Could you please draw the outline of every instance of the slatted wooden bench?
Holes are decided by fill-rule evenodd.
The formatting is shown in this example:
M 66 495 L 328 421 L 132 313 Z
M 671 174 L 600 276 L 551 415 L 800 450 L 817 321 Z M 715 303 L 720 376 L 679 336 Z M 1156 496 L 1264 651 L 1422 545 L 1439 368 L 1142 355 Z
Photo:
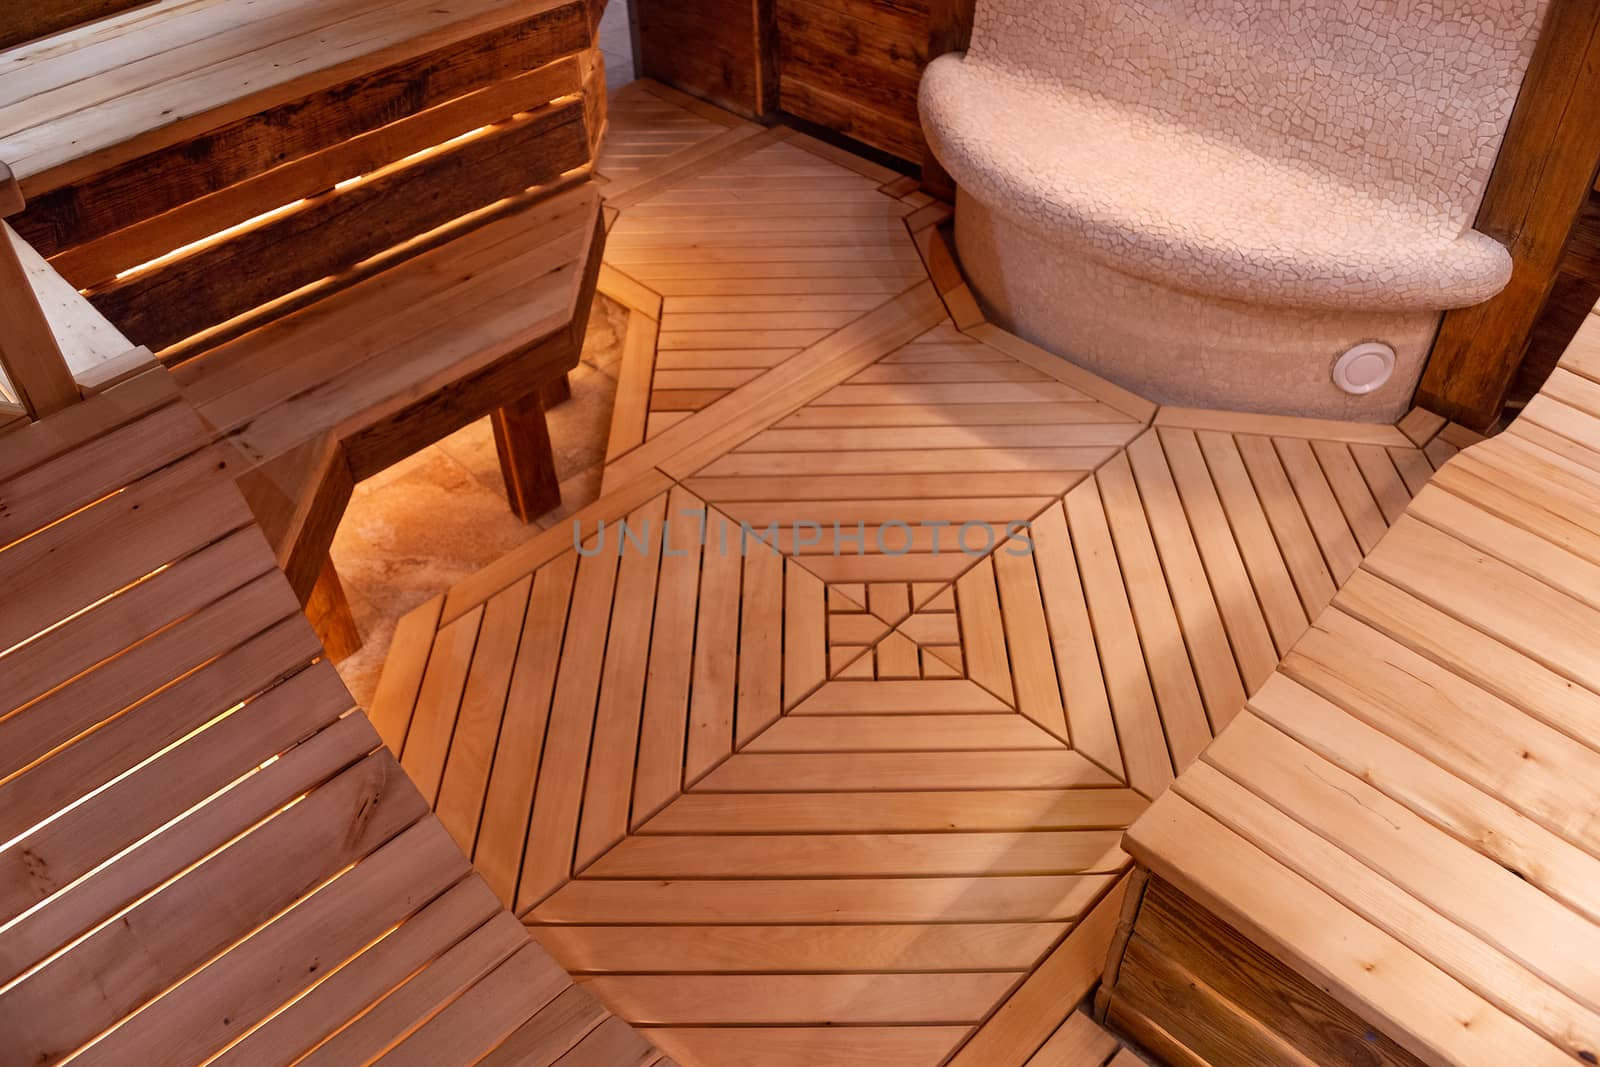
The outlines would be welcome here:
M 603 237 L 588 180 L 604 119 L 604 84 L 593 33 L 603 4 L 586 0 L 253 0 L 161 0 L 0 53 L 0 155 L 15 171 L 27 208 L 12 218 L 18 234 L 118 329 L 170 365 L 202 414 L 231 445 L 250 500 L 300 598 L 343 599 L 324 555 L 353 482 L 492 412 L 512 505 L 526 520 L 560 502 L 540 396 L 563 396 L 563 374 L 577 363 Z M 349 628 L 329 646 L 350 645 Z
M 1591 316 L 1543 391 L 1504 433 L 1456 454 L 1421 492 L 1235 721 L 1129 831 L 1124 845 L 1153 876 L 1124 955 L 1113 959 L 1109 1016 L 1177 1064 L 1594 1064 L 1600 1056 L 1600 558 L 1600 317 Z
M 131 343 L 5 223 L 0 220 L 0 312 L 11 326 L 0 340 L 0 357 L 17 365 L 17 381 L 0 367 L 0 432 L 27 424 L 31 414 L 51 411 L 153 366 L 152 353 Z M 9 169 L 0 163 L 0 217 L 20 211 L 23 200 Z
M 173 372 L 188 398 L 236 454 L 243 486 L 297 592 L 306 600 L 317 582 L 336 526 L 354 483 L 492 411 L 511 500 L 528 520 L 559 501 L 540 391 L 576 365 L 598 272 L 603 235 L 594 188 L 587 183 L 461 236 L 388 271 L 178 365 Z
M 231 478 L 230 459 L 163 370 L 154 369 L 0 438 L 0 582 L 6 590 L 0 637 L 0 1060 L 8 1064 L 303 1065 L 646 1065 L 660 1054 L 574 983 L 498 904 L 353 702 L 320 648 Z

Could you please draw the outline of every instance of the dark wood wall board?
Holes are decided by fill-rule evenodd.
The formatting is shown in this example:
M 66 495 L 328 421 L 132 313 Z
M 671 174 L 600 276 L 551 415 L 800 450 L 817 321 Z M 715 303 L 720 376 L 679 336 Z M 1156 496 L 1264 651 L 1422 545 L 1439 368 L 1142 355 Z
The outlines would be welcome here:
M 965 51 L 970 43 L 975 18 L 976 0 L 928 0 L 929 44 L 929 59 L 951 51 Z
M 1519 408 L 1539 392 L 1585 320 L 1600 299 L 1600 191 L 1591 190 L 1564 252 L 1552 289 L 1531 330 L 1526 352 L 1506 397 L 1508 408 Z
M 641 75 L 661 81 L 749 118 L 762 119 L 777 108 L 775 56 L 775 0 L 629 0 L 636 44 L 635 64 Z
M 1163 1038 L 1183 1048 L 1195 1063 L 1226 1067 L 1241 1063 L 1298 1066 L 1308 1061 L 1331 1067 L 1421 1067 L 1421 1061 L 1287 966 L 1163 880 L 1151 878 L 1111 995 L 1108 1017 L 1160 1052 Z
M 867 145 L 899 160 L 913 162 L 919 157 L 924 145 L 920 128 L 899 120 L 890 120 L 883 113 L 854 106 L 848 99 L 799 81 L 784 80 L 781 101 L 784 111 L 806 122 Z
M 51 258 L 52 267 L 80 289 L 98 286 L 122 272 L 255 217 L 272 208 L 324 192 L 341 181 L 367 173 L 478 128 L 542 106 L 561 96 L 584 91 L 579 57 L 568 57 L 443 103 L 250 177 L 163 213 L 74 246 Z
M 901 0 L 895 3 L 861 3 L 848 0 L 778 0 L 778 15 L 781 68 L 780 92 L 783 109 L 913 162 L 921 162 L 926 150 L 917 113 L 917 90 L 929 53 L 928 7 L 925 0 Z
M 964 51 L 969 47 L 975 20 L 976 0 L 929 0 L 929 35 L 928 51 L 929 61 L 950 51 Z M 932 152 L 924 151 L 922 162 L 922 191 L 946 200 L 954 201 L 955 183 L 942 166 Z
M 28 209 L 12 224 L 41 254 L 50 257 L 70 247 L 152 217 L 282 165 L 436 105 L 591 47 L 587 12 L 581 0 L 574 0 L 546 10 L 527 20 L 449 46 L 221 126 L 179 144 L 151 152 L 122 164 L 61 186 L 42 189 L 30 182 Z
M 116 282 L 90 295 L 91 302 L 127 335 L 157 351 L 302 287 L 335 275 L 366 258 L 484 206 L 552 180 L 589 162 L 589 140 L 581 98 L 540 110 L 490 132 L 347 189 L 328 192 L 292 212 Z
M 60 32 L 78 25 L 150 3 L 155 0 L 8 0 L 0 14 L 0 49 L 8 48 Z
M 1476 221 L 1476 228 L 1506 243 L 1513 255 L 1513 276 L 1507 288 L 1488 302 L 1446 313 L 1417 393 L 1418 404 L 1474 429 L 1487 430 L 1500 416 L 1504 397 L 1527 347 L 1533 326 L 1555 283 L 1562 254 L 1591 187 L 1600 158 L 1600 6 L 1589 0 L 1556 0 L 1552 3 Z

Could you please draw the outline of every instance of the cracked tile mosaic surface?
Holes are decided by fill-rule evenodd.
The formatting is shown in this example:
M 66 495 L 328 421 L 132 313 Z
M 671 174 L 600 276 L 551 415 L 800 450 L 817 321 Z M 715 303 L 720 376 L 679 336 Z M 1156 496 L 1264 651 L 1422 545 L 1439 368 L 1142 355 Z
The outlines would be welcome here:
M 980 3 L 970 53 L 943 57 L 930 66 L 921 89 L 924 124 L 942 162 L 969 193 L 1034 229 L 1077 244 L 1111 266 L 1199 293 L 1303 307 L 1438 308 L 1471 305 L 1496 293 L 1509 278 L 1510 258 L 1500 244 L 1470 229 L 1537 36 L 1547 0 L 1465 0 L 1447 5 L 1381 0 L 1312 4 L 1291 0 L 1051 0 Z

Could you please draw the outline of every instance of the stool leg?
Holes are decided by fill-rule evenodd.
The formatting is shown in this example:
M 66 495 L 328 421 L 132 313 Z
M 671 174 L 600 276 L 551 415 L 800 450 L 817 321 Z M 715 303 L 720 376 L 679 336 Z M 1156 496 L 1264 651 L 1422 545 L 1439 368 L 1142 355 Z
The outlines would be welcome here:
M 511 510 L 525 523 L 561 505 L 560 489 L 541 393 L 536 391 L 520 399 L 495 410 L 491 416 L 497 449 Z
M 330 558 L 325 556 L 320 574 L 305 607 L 305 613 L 321 641 L 330 660 L 337 663 L 358 651 L 362 646 L 362 640 L 341 582 Z
M 547 382 L 541 391 L 541 398 L 545 408 L 557 406 L 571 399 L 572 393 L 570 381 L 567 374 L 563 374 Z

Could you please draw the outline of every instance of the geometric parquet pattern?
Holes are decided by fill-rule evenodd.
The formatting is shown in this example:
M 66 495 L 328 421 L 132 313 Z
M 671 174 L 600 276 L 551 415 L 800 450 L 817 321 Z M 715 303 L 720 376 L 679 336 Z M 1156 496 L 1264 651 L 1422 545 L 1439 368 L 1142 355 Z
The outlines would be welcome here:
M 403 621 L 373 713 L 391 746 L 484 878 L 590 992 L 682 1064 L 995 1064 L 1060 1062 L 1040 1047 L 1100 973 L 1127 865 L 1120 834 L 1228 722 L 1429 476 L 1431 461 L 1400 429 L 1153 409 L 989 327 L 956 330 L 919 267 L 917 278 L 792 340 L 790 356 L 638 446 L 629 475 L 584 515 L 583 544 L 558 528 Z M 714 160 L 693 201 L 716 209 L 742 187 Z M 838 227 L 838 253 L 806 263 L 851 262 L 850 228 Z M 849 171 L 815 155 L 807 171 Z M 898 201 L 879 193 L 906 237 Z M 883 213 L 863 210 L 875 240 Z

